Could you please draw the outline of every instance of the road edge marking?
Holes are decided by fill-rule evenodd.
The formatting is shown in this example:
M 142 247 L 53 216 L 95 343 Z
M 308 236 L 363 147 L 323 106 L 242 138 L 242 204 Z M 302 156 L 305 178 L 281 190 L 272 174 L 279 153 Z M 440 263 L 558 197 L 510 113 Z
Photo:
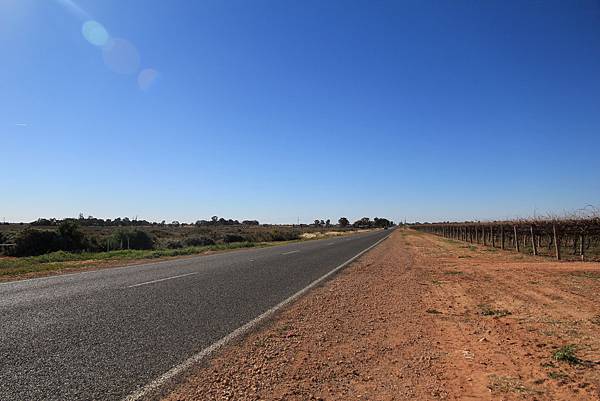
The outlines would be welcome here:
M 280 254 L 282 255 L 287 255 L 297 253 L 301 251 L 299 250 L 291 250 L 293 251 L 290 251 L 286 252 Z
M 296 300 L 309 291 L 370 250 L 378 245 L 390 236 L 391 232 L 376 242 L 314 281 L 273 307 L 269 309 L 257 317 L 241 326 L 207 347 L 172 368 L 161 376 L 124 398 L 123 401 L 137 401 L 157 390 L 170 380 L 197 364 L 217 350 L 226 345 L 230 342 L 242 336 L 287 305 Z
M 131 285 L 126 287 L 127 288 L 133 288 L 156 283 L 165 281 L 179 278 L 198 274 L 198 272 L 192 272 L 190 273 L 182 274 L 159 279 L 157 279 L 136 284 Z

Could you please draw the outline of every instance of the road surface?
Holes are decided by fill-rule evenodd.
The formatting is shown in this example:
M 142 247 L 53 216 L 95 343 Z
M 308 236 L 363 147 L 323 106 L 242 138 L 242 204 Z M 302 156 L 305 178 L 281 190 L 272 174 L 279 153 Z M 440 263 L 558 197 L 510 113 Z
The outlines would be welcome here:
M 86 272 L 0 284 L 0 400 L 121 400 L 184 361 L 281 302 L 389 234 L 382 230 L 352 236 L 304 242 L 125 267 Z

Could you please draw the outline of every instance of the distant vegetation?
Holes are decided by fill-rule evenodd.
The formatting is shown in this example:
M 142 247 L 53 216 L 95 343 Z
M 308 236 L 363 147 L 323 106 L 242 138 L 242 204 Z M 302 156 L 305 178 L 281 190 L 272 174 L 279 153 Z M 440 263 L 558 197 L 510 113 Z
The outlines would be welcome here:
M 128 218 L 104 219 L 80 216 L 76 219 L 40 219 L 28 224 L 0 225 L 0 244 L 5 244 L 0 251 L 7 255 L 20 257 L 44 255 L 59 251 L 71 253 L 91 253 L 130 250 L 178 250 L 241 243 L 253 244 L 270 242 L 300 240 L 302 234 L 307 232 L 344 231 L 360 229 L 381 228 L 392 226 L 393 222 L 384 218 L 362 218 L 351 224 L 346 217 L 339 218 L 337 225 L 328 220 L 315 220 L 313 224 L 287 225 L 277 225 L 261 224 L 256 220 L 237 220 L 221 218 L 214 216 L 207 220 L 199 220 L 194 223 L 166 222 L 153 222 Z

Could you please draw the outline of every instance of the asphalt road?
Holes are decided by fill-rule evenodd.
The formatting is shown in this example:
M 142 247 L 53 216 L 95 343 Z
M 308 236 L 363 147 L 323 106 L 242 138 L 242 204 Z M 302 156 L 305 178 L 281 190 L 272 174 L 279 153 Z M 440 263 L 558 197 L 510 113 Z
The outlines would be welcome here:
M 377 231 L 346 237 L 304 242 L 266 248 L 245 250 L 120 268 L 116 268 L 0 284 L 0 400 L 120 400 L 239 327 L 255 318 L 386 236 L 389 231 Z

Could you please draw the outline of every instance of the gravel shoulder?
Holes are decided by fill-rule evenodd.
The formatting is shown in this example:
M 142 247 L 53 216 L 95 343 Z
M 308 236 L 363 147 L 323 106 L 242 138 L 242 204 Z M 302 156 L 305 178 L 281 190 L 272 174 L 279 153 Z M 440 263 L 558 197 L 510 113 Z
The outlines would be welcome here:
M 193 370 L 165 399 L 170 400 L 346 400 L 350 399 L 389 400 L 599 400 L 600 393 L 600 263 L 561 263 L 452 241 L 407 230 L 396 230 L 387 240 L 359 259 L 335 278 L 298 301 L 261 329 L 222 351 L 204 365 Z

